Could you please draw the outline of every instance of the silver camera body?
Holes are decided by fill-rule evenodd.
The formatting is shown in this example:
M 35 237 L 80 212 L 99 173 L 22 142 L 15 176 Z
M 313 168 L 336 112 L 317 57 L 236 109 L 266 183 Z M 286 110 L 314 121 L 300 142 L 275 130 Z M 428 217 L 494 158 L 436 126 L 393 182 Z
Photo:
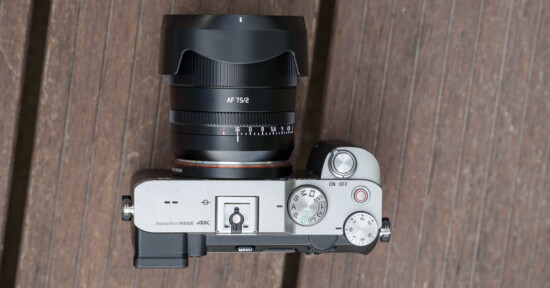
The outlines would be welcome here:
M 379 239 L 385 242 L 389 241 L 391 233 L 389 220 L 382 217 L 383 192 L 381 187 L 380 168 L 374 156 L 365 149 L 338 142 L 321 142 L 316 144 L 309 158 L 306 177 L 299 177 L 263 180 L 242 180 L 200 179 L 172 176 L 169 171 L 145 171 L 135 175 L 132 196 L 123 196 L 122 220 L 134 221 L 134 265 L 139 268 L 183 268 L 187 266 L 189 256 L 194 257 L 204 256 L 208 252 L 302 252 L 310 254 L 333 253 L 355 253 L 368 254 L 374 247 Z

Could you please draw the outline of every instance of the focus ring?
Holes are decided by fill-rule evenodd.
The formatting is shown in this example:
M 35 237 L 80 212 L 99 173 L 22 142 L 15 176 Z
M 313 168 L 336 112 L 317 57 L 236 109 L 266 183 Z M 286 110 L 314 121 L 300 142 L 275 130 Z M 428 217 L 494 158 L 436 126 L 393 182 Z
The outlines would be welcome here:
M 182 111 L 170 110 L 170 122 L 174 124 L 192 126 L 223 127 L 229 127 L 234 126 L 238 127 L 251 126 L 266 126 L 293 125 L 295 122 L 295 112 L 277 112 L 273 113 L 265 112 L 208 112 Z

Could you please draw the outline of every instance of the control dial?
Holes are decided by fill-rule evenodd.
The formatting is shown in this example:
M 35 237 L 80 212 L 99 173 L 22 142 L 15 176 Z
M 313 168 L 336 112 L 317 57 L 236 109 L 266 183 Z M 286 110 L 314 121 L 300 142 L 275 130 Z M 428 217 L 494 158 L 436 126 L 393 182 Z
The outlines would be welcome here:
M 348 217 L 344 225 L 344 233 L 347 239 L 353 244 L 357 246 L 364 246 L 368 245 L 373 242 L 376 238 L 378 233 L 378 226 L 376 221 L 373 216 L 365 212 L 356 212 Z
M 312 186 L 302 186 L 295 189 L 291 194 L 289 198 L 287 208 L 290 218 L 296 223 L 302 226 L 311 226 L 316 224 L 324 218 L 328 207 L 325 195 L 319 188 Z

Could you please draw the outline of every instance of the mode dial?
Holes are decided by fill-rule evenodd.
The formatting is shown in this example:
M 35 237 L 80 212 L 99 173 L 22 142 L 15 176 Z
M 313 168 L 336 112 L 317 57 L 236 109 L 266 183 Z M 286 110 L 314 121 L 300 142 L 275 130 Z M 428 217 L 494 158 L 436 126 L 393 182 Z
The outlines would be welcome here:
M 302 226 L 308 226 L 315 225 L 323 219 L 327 211 L 327 201 L 324 193 L 319 188 L 312 186 L 302 186 L 295 189 L 291 194 L 289 198 L 287 208 L 290 218 L 296 223 Z
M 353 244 L 357 246 L 364 246 L 368 245 L 373 242 L 376 238 L 378 233 L 378 226 L 376 221 L 373 216 L 365 212 L 356 212 L 348 217 L 344 225 L 344 233 L 347 239 Z

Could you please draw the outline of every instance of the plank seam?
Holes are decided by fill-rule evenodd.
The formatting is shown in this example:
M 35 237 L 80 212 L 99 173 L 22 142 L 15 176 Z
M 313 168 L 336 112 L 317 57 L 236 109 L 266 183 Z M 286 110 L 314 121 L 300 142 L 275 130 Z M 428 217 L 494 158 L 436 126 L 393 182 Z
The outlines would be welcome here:
M 197 283 L 198 275 L 200 267 L 200 257 L 196 257 L 197 261 L 196 260 L 194 274 L 193 283 L 192 287 L 197 287 Z
M 258 14 L 261 15 L 262 15 L 261 11 L 262 11 L 261 9 L 263 1 L 264 0 L 259 0 L 258 7 Z
M 358 76 L 360 68 L 360 63 L 362 56 L 363 43 L 364 35 L 364 31 L 368 6 L 368 0 L 364 0 L 363 9 L 362 21 L 359 38 L 358 49 L 356 59 L 354 78 L 352 86 L 352 92 L 349 109 L 348 124 L 346 135 L 346 141 L 349 141 L 352 121 L 353 117 L 355 100 L 356 99 L 357 83 Z M 331 259 L 332 262 L 332 256 Z
M 195 264 L 195 268 L 193 276 L 193 283 L 192 287 L 197 287 L 198 276 L 200 267 L 200 257 L 196 257 L 197 260 Z M 202 0 L 200 1 L 199 10 L 201 14 L 203 13 L 204 3 L 205 0 Z M 225 267 L 224 268 L 225 270 Z
M 499 287 L 502 287 L 504 266 L 507 255 L 507 248 L 511 223 L 513 207 L 513 200 L 515 195 L 518 175 L 519 175 L 519 164 L 521 156 L 521 152 L 523 141 L 523 135 L 529 100 L 529 93 L 532 77 L 532 73 L 539 34 L 542 6 L 542 1 L 539 1 L 539 6 L 535 29 L 535 33 L 533 41 L 533 45 L 530 57 L 529 70 L 527 80 L 521 121 L 519 133 L 518 146 L 517 150 L 513 180 L 508 208 L 504 240 L 501 256 L 501 261 L 499 269 Z
M 440 287 L 444 287 L 445 278 L 448 262 L 448 254 L 450 249 L 454 214 L 456 206 L 456 198 L 457 196 L 462 162 L 464 146 L 469 117 L 469 113 L 473 84 L 473 76 L 475 71 L 480 33 L 482 27 L 482 23 L 484 8 L 484 4 L 485 0 L 481 0 L 480 5 L 477 28 L 476 32 L 476 36 L 474 44 L 474 49 L 468 84 L 468 89 L 466 103 L 464 111 L 465 114 L 462 127 L 461 138 L 459 145 L 459 152 L 457 158 L 457 166 L 455 174 L 455 184 L 453 190 L 453 194 L 451 202 L 451 209 L 446 244 L 445 248 Z
M 396 4 L 397 0 L 394 0 L 392 4 L 391 16 L 389 32 L 385 54 L 385 58 L 383 74 L 382 82 L 381 86 L 380 99 L 378 107 L 374 141 L 372 151 L 373 155 L 376 155 L 377 144 L 378 142 L 382 109 L 384 100 L 386 83 L 386 79 L 388 70 L 389 62 L 391 47 L 393 36 L 393 31 L 395 16 L 395 12 Z M 363 257 L 359 257 L 356 271 L 355 280 L 355 286 L 353 287 L 358 287 L 359 272 L 362 265 L 362 261 Z
M 82 252 L 82 247 L 86 230 L 86 226 L 91 186 L 93 175 L 93 171 L 97 146 L 97 142 L 96 144 L 99 122 L 99 116 L 104 84 L 107 53 L 109 38 L 110 28 L 112 16 L 112 6 L 113 1 L 111 0 L 109 6 L 109 13 L 106 31 L 105 41 L 103 53 L 101 78 L 100 80 L 98 98 L 96 106 L 95 119 L 93 135 L 93 150 L 90 159 L 90 166 L 87 184 L 85 200 L 85 205 L 83 213 L 82 222 L 81 226 L 82 226 L 77 255 L 77 260 L 73 286 L 77 287 L 80 271 Z
M 158 139 L 158 134 L 160 119 L 161 109 L 162 105 L 164 88 L 163 82 L 163 75 L 159 75 L 159 90 L 158 103 L 156 112 L 155 123 L 155 128 L 153 140 L 153 145 L 151 150 L 150 163 L 150 167 L 152 170 L 154 166 L 155 156 L 156 147 Z M 174 0 L 170 0 L 170 8 L 169 13 L 173 15 L 174 4 Z M 166 279 L 167 275 L 166 271 L 165 270 L 164 274 Z
M 352 96 L 350 102 L 348 117 L 348 124 L 346 134 L 346 142 L 349 142 L 350 135 L 352 122 L 354 111 L 354 106 L 356 97 L 357 89 L 357 83 L 360 67 L 360 61 L 361 63 L 363 45 L 365 29 L 366 17 L 368 10 L 368 0 L 365 0 L 363 6 L 363 11 L 362 20 L 359 37 L 358 50 L 356 58 L 356 63 L 353 83 L 352 86 Z M 327 273 L 328 280 L 327 283 L 327 288 L 330 284 L 332 273 L 331 274 L 333 263 L 334 257 L 331 253 L 329 260 L 329 273 Z M 359 273 L 359 262 L 361 257 L 358 255 L 353 255 L 354 258 L 357 259 L 357 267 L 355 273 L 355 282 Z
M 531 287 L 532 275 L 533 265 L 534 263 L 535 253 L 537 249 L 537 240 L 539 228 L 541 212 L 542 210 L 542 203 L 543 195 L 545 191 L 546 179 L 548 169 L 548 165 L 550 152 L 550 129 L 548 129 L 549 133 L 547 138 L 545 156 L 545 163 L 542 170 L 543 175 L 542 182 L 541 190 L 539 193 L 539 198 L 537 212 L 537 217 L 535 221 L 535 226 L 534 237 L 530 253 L 528 275 L 527 283 L 526 287 L 529 288 Z M 547 126 L 550 127 L 550 125 Z
M 2 31 L 2 27 L 1 23 L 2 19 L 2 12 L 4 1 L 0 1 L 0 32 Z M 32 19 L 31 20 L 32 22 Z
M 508 13 L 508 17 L 506 30 L 503 51 L 501 59 L 499 75 L 499 81 L 497 87 L 496 97 L 493 114 L 493 118 L 490 136 L 489 150 L 487 156 L 481 200 L 477 224 L 474 251 L 472 259 L 472 268 L 470 276 L 469 287 L 473 287 L 474 277 L 476 269 L 478 253 L 479 253 L 479 246 L 483 215 L 485 202 L 487 197 L 487 188 L 493 150 L 493 146 L 496 127 L 501 90 L 507 51 L 511 24 L 514 0 L 510 0 L 510 10 Z
M 453 0 L 451 4 L 448 28 L 447 29 L 447 34 L 441 75 L 439 87 L 437 103 L 431 142 L 430 147 L 430 154 L 429 165 L 426 182 L 426 187 L 424 195 L 420 222 L 419 227 L 419 231 L 413 276 L 412 287 L 416 287 L 417 273 L 421 247 L 423 237 L 426 206 L 428 195 L 431 188 L 433 172 L 435 148 L 441 107 L 441 100 L 446 78 L 448 57 L 454 16 L 455 0 Z
M 403 143 L 400 155 L 399 173 L 393 210 L 392 213 L 392 218 L 394 222 L 396 218 L 399 200 L 399 194 L 404 171 L 403 172 L 404 161 L 406 153 L 407 142 L 408 138 L 408 132 L 411 114 L 412 106 L 412 101 L 414 94 L 417 67 L 421 43 L 425 12 L 426 4 L 426 0 L 423 0 L 422 5 L 421 16 L 419 26 L 419 30 L 417 38 L 417 44 L 415 50 L 415 57 L 414 61 L 412 77 L 411 82 L 411 88 L 409 94 L 407 113 L 404 134 Z M 386 288 L 388 283 L 389 265 L 390 265 L 392 246 L 393 246 L 393 242 L 388 245 L 388 252 L 386 260 L 386 264 L 384 276 L 383 287 Z
M 11 162 L 6 175 L 8 176 L 5 191 L 5 197 L 4 224 L 0 241 L 3 246 L 0 253 L 0 283 L 7 287 L 15 287 L 17 279 L 17 271 L 27 253 L 23 252 L 26 242 L 25 221 L 29 216 L 25 209 L 29 204 L 27 200 L 30 194 L 33 150 L 37 124 L 36 120 L 39 104 L 40 92 L 44 71 L 43 67 L 46 60 L 46 53 L 47 31 L 51 5 L 50 1 L 40 1 L 33 5 L 32 1 L 21 1 L 20 7 L 24 9 L 21 24 L 23 29 L 19 51 L 22 57 L 18 67 L 20 71 L 16 84 L 15 92 L 18 92 L 17 106 L 13 112 L 16 119 L 12 126 L 11 144 L 9 148 L 11 152 Z M 2 23 L 2 9 L 8 7 L 2 6 L 4 1 L 0 1 L 0 32 L 4 27 Z M 2 55 L 7 58 L 7 53 Z
M 48 252 L 44 283 L 44 287 L 48 286 L 51 259 L 53 248 L 53 240 L 55 232 L 56 220 L 58 210 L 59 196 L 63 172 L 63 164 L 66 150 L 66 146 L 69 122 L 72 99 L 72 94 L 74 86 L 74 78 L 78 53 L 78 43 L 80 34 L 81 22 L 83 10 L 82 8 L 83 4 L 83 0 L 80 1 L 75 39 L 75 46 L 73 56 L 73 61 L 71 69 L 71 76 L 69 84 L 69 95 L 66 107 L 66 114 L 61 151 L 61 156 L 59 162 L 59 166 L 58 177 L 56 185 L 54 212 L 52 219 L 52 228 L 50 232 Z
M 115 204 L 113 211 L 113 218 L 110 236 L 106 271 L 104 281 L 104 287 L 107 288 L 109 279 L 111 259 L 115 232 L 118 218 L 117 215 L 121 191 L 122 180 L 122 176 L 124 168 L 124 160 L 126 151 L 127 133 L 130 120 L 131 104 L 132 104 L 135 73 L 136 60 L 141 27 L 141 23 L 143 11 L 143 0 L 140 0 L 140 11 L 136 35 L 132 67 L 132 73 L 129 90 L 129 94 L 126 114 L 126 118 L 123 135 L 123 141 L 121 149 L 120 166 L 118 176 Z M 136 279 L 134 279 L 134 285 L 137 283 Z M 137 270 L 135 278 L 139 277 L 138 276 Z
M 132 73 L 130 91 L 130 95 L 133 95 L 134 91 L 135 77 L 136 64 L 138 51 L 139 43 L 141 36 L 141 22 L 143 14 L 144 6 L 146 5 L 143 5 L 143 0 L 140 3 L 140 13 L 138 22 L 137 33 L 135 44 L 134 58 L 133 61 Z M 135 269 L 134 282 L 134 288 L 138 288 L 138 286 L 140 279 L 139 277 L 140 273 L 140 269 Z M 130 109 L 131 104 L 129 104 L 128 112 L 129 110 L 130 112 L 131 107 Z M 127 114 L 128 120 L 130 117 L 130 113 Z M 125 128 L 125 136 L 127 132 Z M 117 191 L 118 193 L 118 188 Z M 117 200 L 118 202 L 118 197 Z
M 359 38 L 358 49 L 356 59 L 356 63 L 353 83 L 352 86 L 352 93 L 350 101 L 350 105 L 348 111 L 348 122 L 346 134 L 346 142 L 349 142 L 350 135 L 355 103 L 357 87 L 357 81 L 359 73 L 360 67 L 360 63 L 362 56 L 362 51 L 364 36 L 364 32 L 368 7 L 368 0 L 363 1 L 363 12 Z M 327 288 L 331 287 L 330 286 L 332 275 L 332 268 L 335 255 L 331 254 L 329 260 L 329 264 L 327 276 Z M 357 276 L 359 272 L 359 265 L 357 265 L 355 281 L 357 280 Z M 353 255 L 354 258 L 359 262 L 361 256 Z
M 225 288 L 226 279 L 227 275 L 227 269 L 229 260 L 227 256 L 225 257 L 224 258 L 224 269 L 222 279 L 222 288 Z
M 384 68 L 380 96 L 380 100 L 378 108 L 377 120 L 375 128 L 375 134 L 373 146 L 373 154 L 376 155 L 377 146 L 379 137 L 381 116 L 385 92 L 387 76 L 391 47 L 393 37 L 393 33 L 395 14 L 396 4 L 397 0 L 393 0 L 390 25 L 389 35 L 388 38 L 386 51 Z
M 153 151 L 153 155 L 150 159 L 154 159 L 154 152 L 156 149 L 157 134 L 158 136 L 157 130 L 159 129 L 160 115 L 161 106 L 163 99 L 163 93 L 164 89 L 163 80 L 163 75 L 160 75 L 161 82 L 160 87 L 161 85 L 159 96 L 159 105 L 157 108 L 157 115 L 155 131 Z M 167 268 L 164 272 L 163 281 L 162 287 L 165 288 L 167 287 L 168 277 L 168 272 Z M 174 0 L 171 0 L 170 5 L 170 14 L 173 14 L 174 8 Z M 154 160 L 151 161 L 154 162 Z
M 252 276 L 251 283 L 255 283 L 257 274 L 257 267 L 258 257 L 260 256 L 256 255 L 255 254 L 254 261 Z

